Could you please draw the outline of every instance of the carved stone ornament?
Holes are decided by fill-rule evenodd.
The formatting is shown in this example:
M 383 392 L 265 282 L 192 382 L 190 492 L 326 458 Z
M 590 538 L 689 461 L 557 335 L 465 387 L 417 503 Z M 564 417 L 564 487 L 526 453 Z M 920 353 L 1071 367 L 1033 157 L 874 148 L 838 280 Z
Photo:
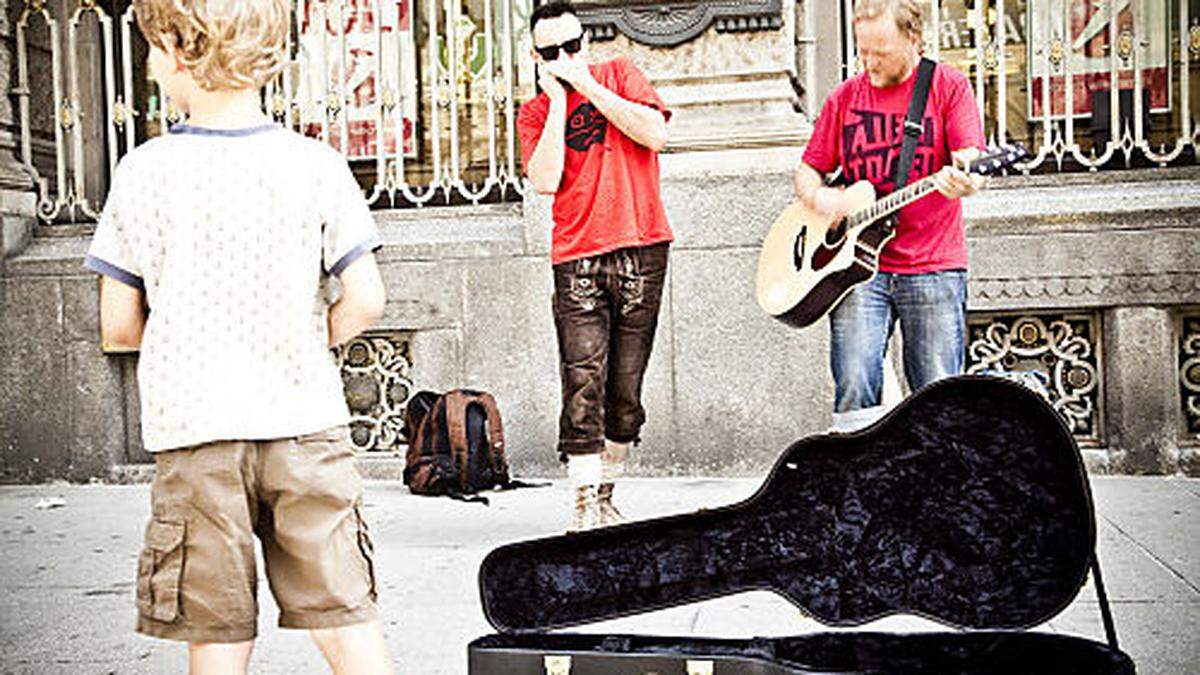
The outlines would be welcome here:
M 619 32 L 636 42 L 653 46 L 671 47 L 698 37 L 714 23 L 718 32 L 746 32 L 776 30 L 783 26 L 782 0 L 719 0 L 707 2 L 696 0 L 686 0 L 682 2 L 664 2 L 658 3 L 636 2 L 617 5 L 577 4 L 579 18 L 593 41 L 613 40 Z

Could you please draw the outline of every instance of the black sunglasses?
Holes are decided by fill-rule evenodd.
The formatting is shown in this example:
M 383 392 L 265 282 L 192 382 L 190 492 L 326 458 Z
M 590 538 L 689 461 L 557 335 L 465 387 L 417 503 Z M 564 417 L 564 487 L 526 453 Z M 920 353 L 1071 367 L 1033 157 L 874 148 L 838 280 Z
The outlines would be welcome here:
M 564 42 L 560 44 L 539 47 L 535 47 L 535 51 L 547 62 L 556 60 L 559 55 L 559 50 L 561 49 L 568 54 L 576 54 L 582 49 L 582 34 L 581 36 Z

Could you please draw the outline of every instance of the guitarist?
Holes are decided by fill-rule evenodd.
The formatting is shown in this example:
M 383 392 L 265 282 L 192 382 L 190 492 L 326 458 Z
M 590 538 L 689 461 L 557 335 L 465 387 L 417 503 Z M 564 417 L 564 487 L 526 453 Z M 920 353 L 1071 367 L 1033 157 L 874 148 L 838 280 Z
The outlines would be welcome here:
M 967 77 L 944 63 L 935 65 L 919 134 L 909 182 L 934 174 L 938 191 L 900 210 L 895 235 L 880 253 L 878 275 L 853 289 L 831 313 L 831 366 L 835 383 L 834 430 L 853 431 L 875 422 L 885 411 L 881 404 L 885 350 L 895 322 L 899 318 L 903 339 L 905 375 L 913 391 L 937 379 L 960 373 L 964 364 L 967 267 L 968 261 L 960 199 L 981 189 L 983 178 L 956 168 L 979 154 L 984 142 L 979 112 Z M 908 109 L 914 91 L 922 45 L 922 9 L 916 0 L 857 0 L 852 21 L 864 71 L 841 84 L 828 96 L 816 121 L 813 135 L 795 172 L 794 185 L 798 198 L 811 208 L 834 217 L 846 216 L 849 207 L 840 188 L 825 187 L 825 175 L 840 167 L 849 183 L 867 179 L 881 195 L 893 190 Z

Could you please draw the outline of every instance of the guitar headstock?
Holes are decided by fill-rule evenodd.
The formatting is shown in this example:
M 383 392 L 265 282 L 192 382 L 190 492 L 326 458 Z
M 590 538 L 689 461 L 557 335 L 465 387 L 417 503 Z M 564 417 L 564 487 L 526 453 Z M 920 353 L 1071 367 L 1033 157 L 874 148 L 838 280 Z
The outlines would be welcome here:
M 984 154 L 972 161 L 968 168 L 969 172 L 985 175 L 990 175 L 1031 157 L 1027 149 L 1019 143 L 1010 144 L 992 145 Z

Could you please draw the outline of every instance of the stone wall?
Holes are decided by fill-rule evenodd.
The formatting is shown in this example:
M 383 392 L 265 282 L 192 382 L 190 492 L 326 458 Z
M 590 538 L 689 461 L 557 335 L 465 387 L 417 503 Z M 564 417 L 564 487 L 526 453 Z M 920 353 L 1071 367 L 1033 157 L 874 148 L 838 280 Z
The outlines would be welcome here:
M 1176 317 L 1200 301 L 1200 170 L 1186 169 L 994 180 L 991 189 L 966 203 L 972 266 L 971 315 L 1095 314 L 1099 332 L 1088 348 L 1097 350 L 1096 441 L 1085 449 L 1090 468 L 1097 471 L 1197 472 L 1196 435 L 1186 433 L 1180 397 Z M 753 300 L 754 273 L 760 238 L 789 198 L 794 148 L 665 155 L 663 186 L 667 209 L 677 235 L 645 397 L 649 418 L 633 469 L 639 474 L 762 474 L 787 443 L 828 428 L 831 393 L 825 324 L 797 332 L 763 315 Z M 413 382 L 417 388 L 482 387 L 495 393 L 503 410 L 513 466 L 522 475 L 558 472 L 554 448 L 559 399 L 555 340 L 550 311 L 548 200 L 536 197 L 525 205 L 381 212 L 378 221 L 387 244 L 378 256 L 391 296 L 378 330 L 412 332 Z M 131 359 L 102 356 L 97 349 L 96 279 L 80 270 L 88 228 L 45 228 L 24 253 L 8 261 L 0 285 L 0 336 L 5 346 L 0 360 L 3 472 L 5 480 L 105 476 L 111 466 L 146 460 L 138 442 L 137 400 Z M 398 461 L 366 461 L 373 475 L 398 475 Z

